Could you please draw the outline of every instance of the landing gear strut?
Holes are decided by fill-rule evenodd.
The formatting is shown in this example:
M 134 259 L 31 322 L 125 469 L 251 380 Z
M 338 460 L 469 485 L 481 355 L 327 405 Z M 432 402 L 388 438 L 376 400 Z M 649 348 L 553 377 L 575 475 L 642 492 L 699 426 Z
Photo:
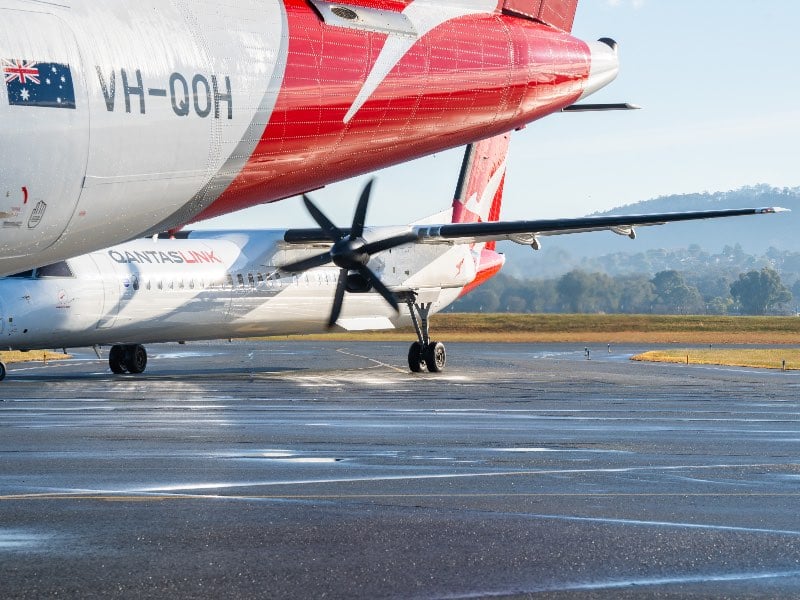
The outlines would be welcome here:
M 412 372 L 422 372 L 425 368 L 432 373 L 437 373 L 444 370 L 446 363 L 446 352 L 444 344 L 430 340 L 429 327 L 429 316 L 432 303 L 416 303 L 414 296 L 408 296 L 406 302 L 419 341 L 413 343 L 409 349 L 408 360 L 409 367 Z
M 144 372 L 147 364 L 147 354 L 145 348 L 140 345 L 113 345 L 109 354 L 109 366 L 112 372 L 116 374 L 122 374 L 126 373 L 137 374 Z

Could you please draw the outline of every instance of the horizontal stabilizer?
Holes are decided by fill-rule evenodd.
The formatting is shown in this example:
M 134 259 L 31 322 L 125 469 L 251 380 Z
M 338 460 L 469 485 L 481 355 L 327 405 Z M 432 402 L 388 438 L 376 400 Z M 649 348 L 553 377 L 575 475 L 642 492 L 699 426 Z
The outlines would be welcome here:
M 629 110 L 639 110 L 642 108 L 637 105 L 629 103 L 590 104 L 573 104 L 562 109 L 562 112 L 595 112 Z

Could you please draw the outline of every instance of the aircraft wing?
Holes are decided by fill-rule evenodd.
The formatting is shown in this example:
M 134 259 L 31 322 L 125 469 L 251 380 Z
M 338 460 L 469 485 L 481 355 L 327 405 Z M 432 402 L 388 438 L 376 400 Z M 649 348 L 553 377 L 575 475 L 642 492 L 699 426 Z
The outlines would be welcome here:
M 414 227 L 413 231 L 421 243 L 473 243 L 508 240 L 538 248 L 538 237 L 608 230 L 632 238 L 636 237 L 635 228 L 675 222 L 789 212 L 788 209 L 777 207 L 764 207 L 762 208 L 750 208 L 635 215 L 604 216 L 526 221 L 506 221 L 471 223 L 458 223 L 438 225 L 422 225 Z

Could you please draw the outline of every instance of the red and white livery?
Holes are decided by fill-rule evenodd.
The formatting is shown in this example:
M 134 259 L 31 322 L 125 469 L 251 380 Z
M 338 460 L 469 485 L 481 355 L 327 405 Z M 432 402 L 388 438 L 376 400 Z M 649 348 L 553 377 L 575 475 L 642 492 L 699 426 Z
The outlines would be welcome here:
M 610 40 L 587 43 L 570 36 L 577 0 L 348 0 L 342 3 L 319 0 L 116 0 L 107 3 L 94 0 L 0 0 L 0 52 L 6 85 L 0 87 L 0 165 L 0 274 L 12 273 L 132 239 L 143 234 L 175 230 L 191 222 L 309 191 L 333 182 L 455 146 L 507 132 L 569 106 L 615 79 L 618 67 L 616 45 Z

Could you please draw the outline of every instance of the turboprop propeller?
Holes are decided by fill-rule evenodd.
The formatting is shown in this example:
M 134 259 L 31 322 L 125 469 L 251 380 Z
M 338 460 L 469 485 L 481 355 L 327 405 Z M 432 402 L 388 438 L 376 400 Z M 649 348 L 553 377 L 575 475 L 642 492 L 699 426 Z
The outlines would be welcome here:
M 358 202 L 349 234 L 343 232 L 332 223 L 307 195 L 303 195 L 303 201 L 308 211 L 324 233 L 333 243 L 330 249 L 326 252 L 282 266 L 280 270 L 292 273 L 305 271 L 331 263 L 340 268 L 334 300 L 328 323 L 329 328 L 333 327 L 340 316 L 346 291 L 365 291 L 371 288 L 378 292 L 395 310 L 399 312 L 399 305 L 393 293 L 367 265 L 373 255 L 417 240 L 417 234 L 407 233 L 367 243 L 363 236 L 365 219 L 374 180 L 370 180 L 363 189 Z M 352 286 L 352 276 L 360 276 L 362 285 Z

